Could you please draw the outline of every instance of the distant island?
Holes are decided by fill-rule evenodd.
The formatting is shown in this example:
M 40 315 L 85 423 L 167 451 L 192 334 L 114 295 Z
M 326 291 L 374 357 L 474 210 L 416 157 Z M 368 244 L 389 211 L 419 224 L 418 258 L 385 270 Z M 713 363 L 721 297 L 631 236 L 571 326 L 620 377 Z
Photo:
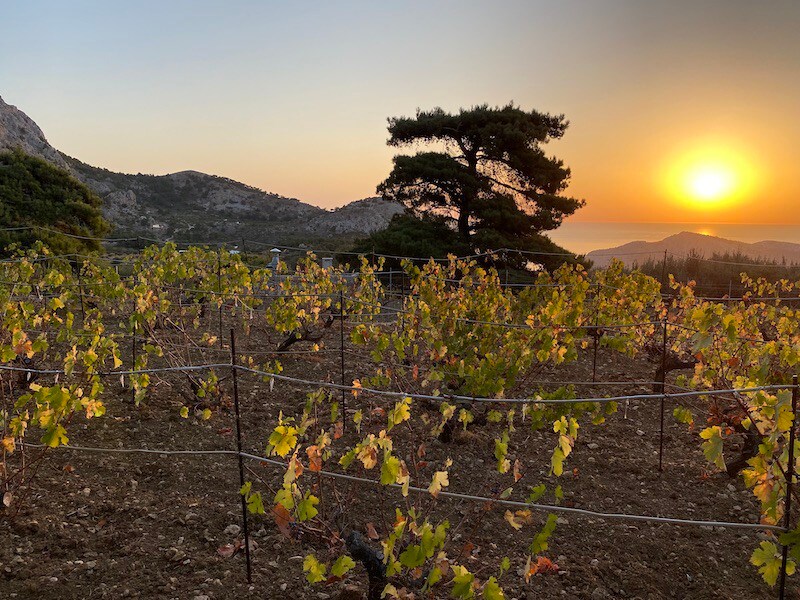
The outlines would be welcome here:
M 682 257 L 697 255 L 707 258 L 723 255 L 738 256 L 754 260 L 782 264 L 800 264 L 800 244 L 795 243 L 767 240 L 754 243 L 748 243 L 707 235 L 684 231 L 654 242 L 634 241 L 615 247 L 591 251 L 585 256 L 592 261 L 595 267 L 606 267 L 615 257 L 627 265 L 642 264 L 648 262 L 659 262 L 667 251 L 671 256 Z

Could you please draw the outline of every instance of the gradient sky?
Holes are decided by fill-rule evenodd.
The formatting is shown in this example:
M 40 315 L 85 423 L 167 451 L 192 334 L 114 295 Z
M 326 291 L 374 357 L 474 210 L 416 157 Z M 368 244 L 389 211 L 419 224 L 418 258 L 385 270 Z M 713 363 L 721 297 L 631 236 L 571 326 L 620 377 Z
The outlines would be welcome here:
M 479 103 L 504 104 L 511 100 L 525 108 L 565 114 L 572 123 L 564 139 L 549 147 L 574 170 L 569 192 L 588 201 L 574 221 L 759 222 L 800 223 L 800 173 L 797 148 L 800 132 L 800 1 L 600 0 L 545 2 L 412 2 L 76 1 L 3 0 L 0 21 L 0 96 L 32 116 L 55 147 L 90 164 L 124 172 L 167 173 L 189 168 L 228 177 L 329 208 L 369 195 L 388 173 L 393 149 L 386 147 L 386 118 L 436 106 L 452 110 Z M 749 174 L 735 201 L 700 206 L 686 202 L 673 189 L 676 169 L 688 161 L 712 160 L 721 152 Z

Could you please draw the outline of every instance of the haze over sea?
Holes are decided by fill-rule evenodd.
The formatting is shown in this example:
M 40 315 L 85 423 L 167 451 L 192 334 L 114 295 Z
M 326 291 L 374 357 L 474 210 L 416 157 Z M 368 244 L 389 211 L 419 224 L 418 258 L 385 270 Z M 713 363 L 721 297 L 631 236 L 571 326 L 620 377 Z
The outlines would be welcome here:
M 558 229 L 548 233 L 554 242 L 574 252 L 584 254 L 590 251 L 614 247 L 633 241 L 658 241 L 674 234 L 686 231 L 749 243 L 753 243 L 767 240 L 800 243 L 800 224 L 741 224 L 719 223 L 647 223 L 625 222 L 572 222 L 566 221 Z

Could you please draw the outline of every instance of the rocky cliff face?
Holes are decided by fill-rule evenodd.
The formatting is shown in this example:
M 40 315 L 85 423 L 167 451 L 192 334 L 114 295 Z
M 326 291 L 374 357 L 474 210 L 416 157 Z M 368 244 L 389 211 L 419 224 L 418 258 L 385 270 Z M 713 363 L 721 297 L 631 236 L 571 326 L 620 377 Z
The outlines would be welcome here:
M 89 165 L 59 152 L 49 144 L 40 128 L 24 112 L 0 100 L 0 150 L 17 148 L 67 169 L 104 199 L 104 215 L 115 226 L 114 237 L 142 237 L 161 241 L 170 240 L 193 242 L 226 242 L 237 243 L 244 239 L 275 245 L 314 244 L 323 240 L 360 237 L 386 226 L 393 215 L 403 210 L 399 205 L 376 198 L 356 201 L 331 212 L 295 199 L 269 193 L 229 179 L 193 171 L 187 171 L 161 176 L 117 173 Z
M 42 131 L 36 123 L 23 112 L 14 106 L 6 104 L 0 96 L 0 151 L 21 148 L 25 153 L 45 159 L 61 168 L 68 169 L 67 164 L 61 154 L 48 143 Z

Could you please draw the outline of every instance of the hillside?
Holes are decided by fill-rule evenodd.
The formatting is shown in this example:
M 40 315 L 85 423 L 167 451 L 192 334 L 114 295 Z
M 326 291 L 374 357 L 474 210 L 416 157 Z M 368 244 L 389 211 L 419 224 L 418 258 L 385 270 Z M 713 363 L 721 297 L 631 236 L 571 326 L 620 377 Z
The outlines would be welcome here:
M 642 263 L 648 260 L 659 261 L 666 251 L 675 256 L 684 257 L 693 252 L 706 257 L 727 254 L 731 255 L 740 254 L 749 258 L 791 263 L 800 263 L 800 244 L 776 241 L 762 241 L 755 243 L 747 243 L 690 232 L 681 232 L 656 242 L 634 241 L 612 248 L 591 251 L 587 256 L 598 267 L 603 267 L 609 264 L 613 258 L 617 258 L 627 264 Z
M 351 239 L 385 227 L 393 215 L 403 210 L 399 205 L 374 198 L 356 201 L 331 211 L 294 199 L 267 192 L 227 178 L 193 171 L 186 171 L 165 175 L 123 174 L 92 166 L 60 152 L 51 146 L 40 127 L 21 110 L 6 103 L 0 97 L 0 150 L 17 148 L 66 169 L 91 188 L 104 200 L 103 214 L 114 227 L 114 236 L 202 242 L 238 241 L 244 239 L 262 241 L 266 244 L 284 244 L 317 243 L 323 240 Z
M 35 122 L 23 112 L 15 107 L 8 104 L 0 96 L 0 151 L 18 148 L 27 154 L 42 158 L 61 168 L 68 169 L 68 164 L 59 152 L 48 143 L 43 132 Z

